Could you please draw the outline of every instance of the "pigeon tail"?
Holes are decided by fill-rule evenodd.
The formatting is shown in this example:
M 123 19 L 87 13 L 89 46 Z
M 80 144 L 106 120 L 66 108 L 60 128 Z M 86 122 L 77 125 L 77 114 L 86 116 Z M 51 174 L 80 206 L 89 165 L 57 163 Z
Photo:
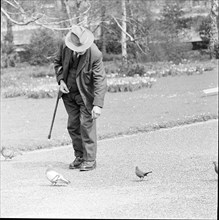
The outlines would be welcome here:
M 142 179 L 143 178 L 145 178 L 143 177 L 148 175 L 146 174 L 152 173 L 152 171 L 146 172 L 141 171 L 138 167 L 137 165 L 135 171 L 135 172 L 138 177 Z
M 146 176 L 150 173 L 152 173 L 152 171 L 150 171 L 145 173 L 144 172 L 144 176 Z
M 65 183 L 68 184 L 71 182 L 63 177 L 62 177 L 58 180 L 60 180 Z

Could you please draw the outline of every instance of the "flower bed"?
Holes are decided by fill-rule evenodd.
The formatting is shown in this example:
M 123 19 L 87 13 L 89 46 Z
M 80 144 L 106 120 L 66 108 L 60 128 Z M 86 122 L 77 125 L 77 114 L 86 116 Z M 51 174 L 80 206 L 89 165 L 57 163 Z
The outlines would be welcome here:
M 42 85 L 33 87 L 33 85 L 27 86 L 27 85 L 19 87 L 12 87 L 12 86 L 5 89 L 3 89 L 2 94 L 4 98 L 10 98 L 22 96 L 26 96 L 28 98 L 36 98 L 34 99 L 43 98 L 52 98 L 57 96 L 58 88 L 57 84 L 49 84 L 45 85 Z
M 107 86 L 108 92 L 121 92 L 134 91 L 143 88 L 151 88 L 154 83 L 156 82 L 156 78 L 162 77 L 188 75 L 201 74 L 205 71 L 209 71 L 215 68 L 215 66 L 218 64 L 211 61 L 205 62 L 194 62 L 186 60 L 178 65 L 177 65 L 172 62 L 163 62 L 149 63 L 143 64 L 145 73 L 140 76 L 133 71 L 133 76 L 124 76 L 118 74 L 115 70 L 107 73 Z M 45 75 L 44 72 L 49 73 L 48 68 L 44 67 L 44 69 L 42 68 L 37 71 L 35 67 L 30 67 L 30 70 L 26 68 L 23 67 L 15 69 L 15 68 L 9 70 L 1 75 L 1 97 L 8 98 L 21 96 L 25 96 L 29 98 L 52 98 L 57 96 L 58 86 L 54 76 Z
M 55 85 L 46 86 L 42 86 L 35 88 L 29 90 L 26 94 L 27 97 L 30 98 L 52 98 L 57 96 L 58 91 L 58 87 L 55 83 Z
M 143 75 L 150 77 L 157 77 L 176 76 L 202 74 L 205 72 L 203 71 L 210 71 L 214 69 L 214 65 L 213 64 L 209 64 L 209 61 L 207 64 L 203 62 L 204 63 L 198 63 L 196 62 L 192 63 L 191 61 L 185 60 L 184 62 L 177 65 L 172 62 L 160 62 L 162 63 L 157 62 L 156 64 L 149 64 L 149 63 L 144 67 L 147 69 L 145 74 Z
M 114 77 L 116 78 L 111 77 L 107 79 L 107 88 L 108 92 L 119 92 L 134 91 L 143 88 L 151 88 L 151 87 L 156 80 L 155 78 L 147 77 L 141 77 L 138 76 L 134 77 Z

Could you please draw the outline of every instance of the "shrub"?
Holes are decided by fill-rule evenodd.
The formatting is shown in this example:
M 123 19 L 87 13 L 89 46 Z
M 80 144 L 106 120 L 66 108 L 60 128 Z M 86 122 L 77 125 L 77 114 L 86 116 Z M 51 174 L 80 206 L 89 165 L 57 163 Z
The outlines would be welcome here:
M 219 59 L 219 41 L 215 46 L 214 48 L 215 54 L 216 59 Z
M 211 26 L 211 20 L 210 16 L 206 16 L 208 17 L 204 17 L 199 27 L 198 28 L 199 33 L 202 40 L 208 43 L 209 43 L 210 36 Z
M 149 47 L 149 51 L 147 55 L 143 54 L 138 54 L 137 58 L 139 61 L 140 62 L 153 62 L 168 61 L 172 61 L 177 64 L 181 62 L 182 62 L 182 60 L 187 58 L 188 57 L 188 53 L 190 52 L 192 48 L 192 44 L 188 43 L 182 43 L 170 42 L 166 41 L 165 43 L 151 43 L 147 46 Z
M 16 63 L 19 62 L 19 58 L 18 53 L 14 50 L 14 46 L 13 43 L 9 42 L 5 36 L 3 41 L 1 41 L 1 67 L 4 68 L 11 67 L 15 67 Z
M 38 29 L 33 33 L 30 42 L 30 46 L 29 44 L 28 49 L 30 56 L 29 63 L 32 65 L 40 65 L 45 64 L 51 62 L 51 60 L 53 57 L 56 51 L 58 43 L 58 40 L 55 34 L 51 30 L 45 29 L 41 28 L 43 29 Z
M 2 94 L 4 98 L 12 98 L 16 97 L 23 96 L 27 93 L 26 92 L 22 87 L 8 87 Z
M 1 63 L 1 67 L 4 68 L 10 67 L 14 67 L 17 65 L 15 64 L 19 62 L 19 57 L 17 53 L 15 52 L 12 53 L 7 55 L 8 54 L 4 53 L 2 54 Z
M 28 92 L 26 95 L 28 98 L 40 99 L 41 98 L 51 98 L 56 97 L 57 93 L 57 90 L 47 89 L 33 89 L 29 91 Z
M 103 61 L 112 61 L 121 60 L 122 59 L 122 55 L 120 54 L 103 54 Z
M 137 63 L 137 61 L 133 59 L 134 60 L 128 60 L 127 64 L 126 64 L 122 62 L 117 62 L 118 69 L 116 70 L 118 70 L 118 74 L 121 76 L 128 76 L 132 77 L 137 75 L 139 76 L 143 76 L 146 72 L 145 66 L 143 64 Z
M 129 76 L 133 76 L 136 75 L 143 76 L 145 73 L 145 67 L 143 65 L 139 64 L 132 64 L 128 70 L 127 74 L 125 75 Z
M 54 77 L 55 75 L 55 73 L 53 69 L 53 64 L 52 64 L 48 66 L 42 66 L 42 68 L 41 69 L 37 68 L 38 69 L 33 69 L 30 73 L 30 74 L 33 78 L 37 78 L 50 77 Z
M 209 46 L 210 39 L 211 33 L 210 34 L 211 30 L 211 20 L 210 16 L 207 16 L 207 17 L 203 19 L 201 25 L 200 25 L 198 30 L 200 34 L 200 36 L 205 43 Z M 215 44 L 213 49 L 213 53 L 216 59 L 219 59 L 219 45 L 218 40 L 217 38 L 217 43 Z M 219 18 L 217 15 L 217 23 L 219 29 Z M 209 55 L 211 51 L 208 50 L 207 52 Z
M 114 63 L 116 62 L 114 62 L 110 61 L 112 62 L 107 62 L 105 65 L 105 71 L 107 75 L 114 74 L 118 74 L 119 70 L 119 67 Z

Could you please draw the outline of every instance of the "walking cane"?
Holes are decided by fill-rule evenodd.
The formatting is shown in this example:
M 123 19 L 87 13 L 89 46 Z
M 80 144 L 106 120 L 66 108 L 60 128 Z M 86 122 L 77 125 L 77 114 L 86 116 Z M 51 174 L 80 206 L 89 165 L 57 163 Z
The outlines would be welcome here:
M 48 137 L 49 140 L 51 137 L 52 130 L 54 122 L 57 109 L 59 100 L 61 97 L 62 93 L 59 89 L 56 101 L 56 103 L 54 111 L 51 125 Z

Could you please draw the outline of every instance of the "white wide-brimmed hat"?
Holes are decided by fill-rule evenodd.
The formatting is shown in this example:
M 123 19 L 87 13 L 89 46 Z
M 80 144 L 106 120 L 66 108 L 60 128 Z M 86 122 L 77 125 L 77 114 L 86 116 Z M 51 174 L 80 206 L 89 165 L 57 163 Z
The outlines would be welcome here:
M 92 44 L 94 40 L 94 36 L 92 32 L 85 28 L 81 26 L 76 25 L 75 24 L 67 34 L 65 38 L 65 43 L 68 48 L 76 52 L 82 52 L 88 49 Z

